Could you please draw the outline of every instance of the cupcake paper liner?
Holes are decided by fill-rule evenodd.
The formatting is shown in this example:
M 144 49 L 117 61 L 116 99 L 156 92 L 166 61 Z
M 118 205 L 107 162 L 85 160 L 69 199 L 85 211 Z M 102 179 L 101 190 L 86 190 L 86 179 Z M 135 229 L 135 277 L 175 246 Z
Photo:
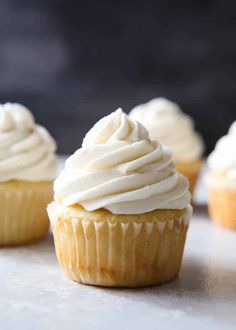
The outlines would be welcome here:
M 202 165 L 202 161 L 200 160 L 196 161 L 195 161 L 187 163 L 176 162 L 176 169 L 186 177 L 188 177 L 187 178 L 189 182 L 189 191 L 193 194 L 195 189 L 199 174 Z
M 39 239 L 45 236 L 48 232 L 49 224 L 46 208 L 47 204 L 52 200 L 52 184 L 50 183 L 41 184 L 37 185 L 37 183 L 24 183 L 22 189 L 14 188 L 12 183 L 8 186 L 6 183 L 0 186 L 0 207 L 1 211 L 0 222 L 0 246 L 17 245 L 31 242 Z
M 208 206 L 209 214 L 212 220 L 219 225 L 225 227 L 229 229 L 236 230 L 236 187 L 232 180 L 228 180 L 212 175 L 208 175 L 207 181 L 208 193 Z
M 165 221 L 160 221 L 156 219 L 152 221 L 116 221 L 114 219 L 102 219 L 93 221 L 85 217 L 81 218 L 66 212 L 63 208 L 55 203 L 48 205 L 48 212 L 52 225 L 57 256 L 60 264 L 66 275 L 73 280 L 81 283 L 104 286 L 139 287 L 160 284 L 168 282 L 174 279 L 178 274 L 180 269 L 189 221 L 191 214 L 191 207 L 185 210 L 182 216 L 170 218 Z

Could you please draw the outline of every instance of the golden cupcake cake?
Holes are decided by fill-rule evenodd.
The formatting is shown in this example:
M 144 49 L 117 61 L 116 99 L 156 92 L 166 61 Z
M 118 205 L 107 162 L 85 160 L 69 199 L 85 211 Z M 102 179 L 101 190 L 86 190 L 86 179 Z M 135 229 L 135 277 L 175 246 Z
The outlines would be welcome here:
M 209 169 L 207 180 L 209 214 L 213 221 L 222 226 L 231 229 L 236 230 L 236 147 L 236 120 L 231 126 L 227 135 L 222 137 L 216 144 L 215 148 L 209 156 L 207 161 Z
M 164 144 L 168 145 L 171 149 L 173 153 L 173 157 L 177 170 L 188 178 L 190 185 L 190 190 L 193 194 L 201 166 L 204 147 L 203 141 L 200 135 L 195 131 L 193 120 L 187 115 L 183 113 L 177 104 L 164 98 L 157 98 L 135 107 L 130 113 L 130 117 L 142 123 L 146 127 L 149 132 L 151 139 L 159 141 Z
M 0 207 L 1 211 L 0 220 L 0 246 L 15 245 L 32 242 L 41 238 L 48 232 L 49 222 L 46 210 L 46 206 L 52 199 L 53 194 L 52 185 L 55 176 L 55 172 L 57 164 L 57 159 L 55 154 L 56 144 L 45 128 L 36 124 L 30 111 L 25 107 L 19 104 L 6 103 L 0 106 Z
M 177 277 L 180 269 L 191 212 L 190 200 L 191 196 L 189 192 L 187 179 L 176 171 L 170 150 L 156 141 L 151 141 L 145 128 L 139 123 L 129 118 L 120 108 L 102 119 L 88 132 L 83 141 L 82 147 L 67 159 L 64 169 L 54 183 L 55 201 L 47 207 L 53 230 L 56 252 L 60 264 L 66 275 L 74 281 L 93 285 L 119 287 L 139 287 L 166 283 Z

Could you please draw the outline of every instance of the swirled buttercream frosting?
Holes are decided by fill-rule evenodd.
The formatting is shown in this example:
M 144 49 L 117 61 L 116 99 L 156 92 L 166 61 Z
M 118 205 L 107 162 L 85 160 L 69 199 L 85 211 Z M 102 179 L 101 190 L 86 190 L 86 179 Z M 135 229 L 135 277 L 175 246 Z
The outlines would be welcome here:
M 207 162 L 210 169 L 214 171 L 218 172 L 223 175 L 227 178 L 236 180 L 236 120 L 231 126 L 228 132 L 228 134 L 220 138 L 216 144 L 215 148 L 208 158 Z
M 149 132 L 151 139 L 159 141 L 164 144 L 168 145 L 173 153 L 173 157 L 175 161 L 192 161 L 200 159 L 204 150 L 204 146 L 202 138 L 195 130 L 193 120 L 187 115 L 183 113 L 177 104 L 164 98 L 157 98 L 135 107 L 130 113 L 130 117 L 142 123 L 146 127 Z
M 159 209 L 182 209 L 188 206 L 190 199 L 187 179 L 177 172 L 173 163 L 171 152 L 156 141 L 151 141 L 145 128 L 139 123 L 129 118 L 123 111 L 119 109 L 98 121 L 85 137 L 81 148 L 68 158 L 65 164 L 65 168 L 55 182 L 54 186 L 56 202 L 65 206 L 70 206 L 79 204 L 89 211 L 105 208 L 114 214 L 140 214 Z
M 27 108 L 19 104 L 8 103 L 0 105 L 0 182 L 6 182 L 12 180 L 35 181 L 42 181 L 53 180 L 55 176 L 55 172 L 57 164 L 57 158 L 55 154 L 56 144 L 54 140 L 50 135 L 45 128 L 36 124 L 31 113 Z

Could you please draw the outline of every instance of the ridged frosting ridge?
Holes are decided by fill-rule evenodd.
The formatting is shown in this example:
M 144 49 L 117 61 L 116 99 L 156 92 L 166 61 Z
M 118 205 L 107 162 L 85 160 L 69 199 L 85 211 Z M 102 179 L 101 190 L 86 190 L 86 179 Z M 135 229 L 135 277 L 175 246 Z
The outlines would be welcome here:
M 210 168 L 214 171 L 219 172 L 229 179 L 233 179 L 236 180 L 236 120 L 231 126 L 228 132 L 228 134 L 220 138 L 216 144 L 215 148 L 208 158 L 208 164 Z
M 201 136 L 195 131 L 193 120 L 187 115 L 183 113 L 177 104 L 164 98 L 156 98 L 144 104 L 142 104 L 134 108 L 130 113 L 131 118 L 140 122 L 148 129 L 151 139 L 159 141 L 164 144 L 168 145 L 173 153 L 173 158 L 177 161 L 192 161 L 200 159 L 202 157 L 204 146 Z
M 5 182 L 11 180 L 42 181 L 53 180 L 55 176 L 55 172 L 57 163 L 57 159 L 55 154 L 56 144 L 54 140 L 50 135 L 45 128 L 36 124 L 31 113 L 27 108 L 19 104 L 8 103 L 0 105 L 0 182 Z
M 59 203 L 66 206 L 79 204 L 89 211 L 104 208 L 115 214 L 138 214 L 148 212 L 157 209 L 181 209 L 187 207 L 190 201 L 190 195 L 188 191 L 188 182 L 182 175 L 176 172 L 171 153 L 167 147 L 163 147 L 156 141 L 151 141 L 145 128 L 139 123 L 129 118 L 123 111 L 119 109 L 98 121 L 85 137 L 82 146 L 66 161 L 65 168 L 55 182 L 54 188 L 55 192 L 55 200 Z

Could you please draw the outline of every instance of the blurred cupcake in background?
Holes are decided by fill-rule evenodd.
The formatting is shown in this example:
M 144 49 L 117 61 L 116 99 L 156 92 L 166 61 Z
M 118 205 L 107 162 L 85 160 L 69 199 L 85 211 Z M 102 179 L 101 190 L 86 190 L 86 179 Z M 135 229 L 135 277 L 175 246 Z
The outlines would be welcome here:
M 50 136 L 46 129 L 36 124 L 30 111 L 25 107 L 19 104 L 6 103 L 0 106 L 0 207 L 1 211 L 0 220 L 0 246 L 9 245 L 14 245 L 32 242 L 41 238 L 48 232 L 49 224 L 46 207 L 52 198 L 52 182 L 56 174 L 57 158 L 55 154 L 56 146 L 54 139 Z
M 213 221 L 220 225 L 231 229 L 236 230 L 236 120 L 231 126 L 227 135 L 223 136 L 216 144 L 214 151 L 209 155 L 208 160 L 209 171 L 207 179 L 209 211 L 211 217 Z
M 198 176 L 201 167 L 204 148 L 204 144 L 200 135 L 195 131 L 193 120 L 187 115 L 183 113 L 177 104 L 164 98 L 156 98 L 144 104 L 136 106 L 130 113 L 130 117 L 140 122 L 148 129 L 151 139 L 157 140 L 166 145 L 169 146 L 173 153 L 173 157 L 177 170 L 187 177 L 189 181 L 191 194 L 193 192 Z
M 48 211 L 52 225 L 57 257 L 62 268 L 69 278 L 82 283 L 106 286 L 118 286 L 137 287 L 165 283 L 172 280 L 178 276 L 181 264 L 187 231 L 192 209 L 190 203 L 191 196 L 189 192 L 187 179 L 176 171 L 170 150 L 156 141 L 151 141 L 147 131 L 141 124 L 130 118 L 120 109 L 98 121 L 85 137 L 82 146 L 66 161 L 65 168 L 54 183 L 55 201 L 48 206 Z

